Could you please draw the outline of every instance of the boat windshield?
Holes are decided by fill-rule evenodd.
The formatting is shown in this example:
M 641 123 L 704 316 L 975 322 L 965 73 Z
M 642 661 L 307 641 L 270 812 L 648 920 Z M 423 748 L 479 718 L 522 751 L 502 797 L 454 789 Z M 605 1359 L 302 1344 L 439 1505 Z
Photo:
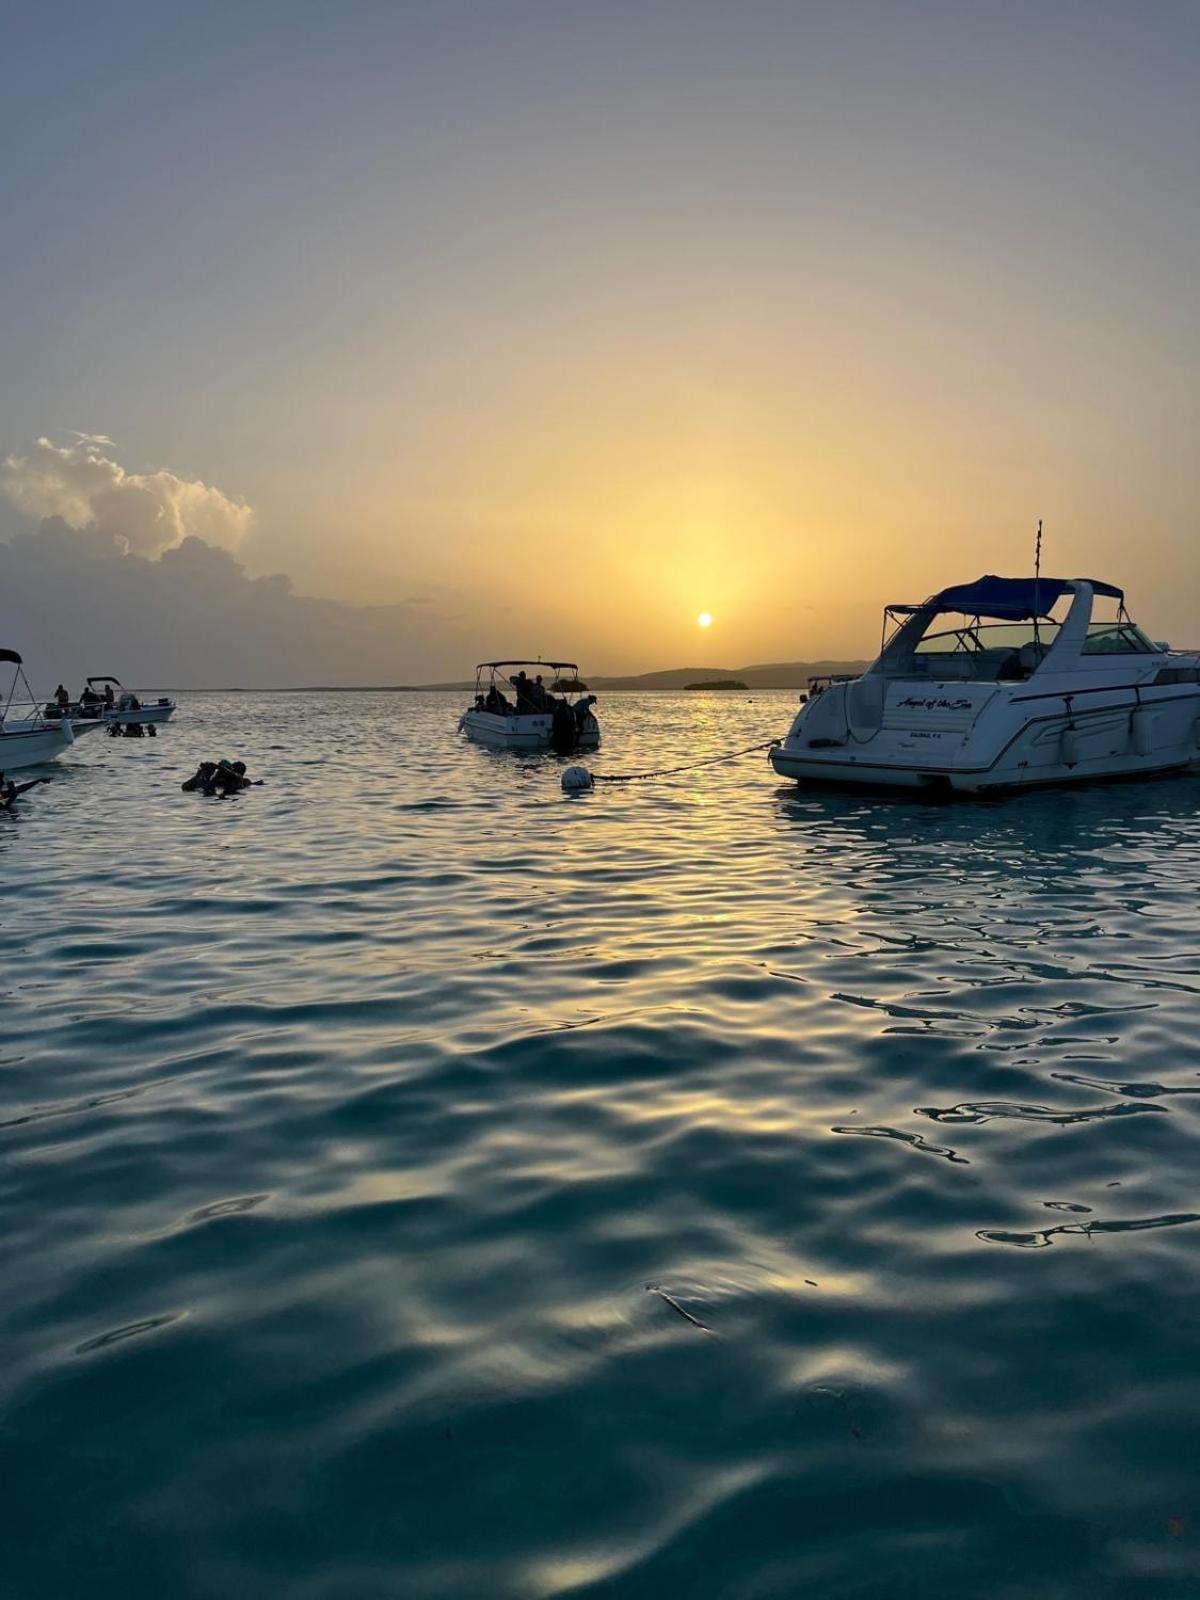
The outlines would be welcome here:
M 1060 625 L 1055 622 L 1041 622 L 1036 632 L 1031 622 L 986 624 L 965 620 L 957 627 L 926 635 L 915 647 L 915 655 L 973 655 L 994 650 L 1020 650 L 1022 646 L 1039 644 L 1047 649 L 1057 637 Z M 1094 622 L 1090 624 L 1082 653 L 1088 655 L 1105 655 L 1156 652 L 1156 646 L 1137 625 L 1127 621 L 1115 622 Z

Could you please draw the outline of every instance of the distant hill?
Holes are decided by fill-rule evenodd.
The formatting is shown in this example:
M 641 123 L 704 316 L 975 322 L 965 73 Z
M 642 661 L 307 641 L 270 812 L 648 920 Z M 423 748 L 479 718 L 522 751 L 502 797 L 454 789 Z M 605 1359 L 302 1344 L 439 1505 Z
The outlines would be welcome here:
M 646 690 L 686 690 L 692 688 L 724 688 L 731 685 L 746 689 L 805 689 L 811 677 L 828 674 L 858 674 L 869 664 L 863 660 L 817 660 L 811 661 L 760 664 L 736 669 L 717 667 L 685 667 L 623 677 L 589 675 L 588 681 L 593 691 Z M 470 693 L 475 689 L 473 679 L 415 685 L 362 685 L 356 686 L 314 685 L 296 692 L 341 692 L 381 690 L 414 692 L 443 691 Z
M 685 689 L 695 682 L 733 679 L 752 689 L 806 689 L 809 677 L 833 673 L 860 673 L 869 664 L 862 660 L 819 660 L 809 662 L 767 663 L 733 669 L 721 667 L 690 667 L 671 669 L 626 677 L 590 677 L 591 686 L 598 691 L 629 690 Z

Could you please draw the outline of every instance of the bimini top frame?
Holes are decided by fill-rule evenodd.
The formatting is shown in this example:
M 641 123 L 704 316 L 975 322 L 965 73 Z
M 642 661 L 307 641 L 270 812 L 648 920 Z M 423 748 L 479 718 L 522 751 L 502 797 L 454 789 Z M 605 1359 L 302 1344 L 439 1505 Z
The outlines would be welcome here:
M 579 668 L 576 662 L 546 660 L 539 658 L 517 658 L 479 663 L 476 668 L 476 690 L 480 687 L 485 673 L 489 673 L 489 682 L 493 684 L 498 673 L 506 682 L 511 682 L 511 675 L 506 669 L 512 668 L 533 667 L 548 669 L 559 677 L 569 673 L 578 678 Z
M 926 626 L 940 615 L 951 614 L 973 618 L 976 623 L 985 618 L 996 621 L 1013 622 L 1031 621 L 1035 624 L 1049 619 L 1056 603 L 1067 593 L 1074 593 L 1075 582 L 1086 581 L 1094 594 L 1115 599 L 1118 603 L 1118 621 L 1127 621 L 1124 591 L 1115 585 L 1097 579 L 1079 580 L 1047 577 L 1013 578 L 986 575 L 973 582 L 951 586 L 917 604 L 891 604 L 885 607 L 880 651 L 886 648 L 905 621 L 917 616 L 927 617 Z

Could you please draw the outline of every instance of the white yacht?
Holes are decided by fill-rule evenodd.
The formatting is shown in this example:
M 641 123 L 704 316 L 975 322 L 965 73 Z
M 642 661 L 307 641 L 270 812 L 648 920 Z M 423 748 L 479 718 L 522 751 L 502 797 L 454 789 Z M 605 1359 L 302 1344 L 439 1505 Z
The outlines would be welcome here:
M 22 657 L 16 651 L 0 648 L 0 662 L 13 665 L 14 671 L 11 685 L 0 715 L 0 772 L 7 773 L 52 761 L 73 745 L 79 735 L 103 728 L 102 718 L 77 719 L 69 715 L 47 716 L 39 712 L 23 668 Z M 18 682 L 22 684 L 29 706 L 13 709 Z
M 523 751 L 556 751 L 563 755 L 600 746 L 600 727 L 591 707 L 596 697 L 577 692 L 584 690 L 577 663 L 524 660 L 485 662 L 476 667 L 474 704 L 461 716 L 458 728 L 473 740 L 493 748 Z M 553 681 L 539 686 L 537 680 L 549 673 Z M 525 669 L 535 669 L 531 678 Z
M 1200 657 L 1154 642 L 1128 618 L 1122 589 L 1097 580 L 988 577 L 946 589 L 917 605 L 892 605 L 884 611 L 884 644 L 876 662 L 858 678 L 814 679 L 786 737 L 769 756 L 777 774 L 802 781 L 972 792 L 1162 773 L 1200 764 Z

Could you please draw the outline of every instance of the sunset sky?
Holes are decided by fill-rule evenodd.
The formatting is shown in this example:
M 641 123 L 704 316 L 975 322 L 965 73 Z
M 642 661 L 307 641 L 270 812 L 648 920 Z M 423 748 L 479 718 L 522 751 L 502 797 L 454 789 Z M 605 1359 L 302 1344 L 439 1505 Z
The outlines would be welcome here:
M 1026 571 L 1037 518 L 1046 519 L 1048 570 L 1113 578 L 1154 637 L 1200 645 L 1200 7 L 1195 4 L 881 4 L 688 1 L 153 4 L 7 6 L 0 64 L 0 458 L 0 537 L 32 532 L 45 516 L 150 558 L 192 534 L 232 552 L 252 577 L 286 572 L 296 592 L 362 605 L 402 604 L 393 679 L 451 677 L 493 652 L 570 653 L 607 672 L 871 653 L 881 606 L 989 571 Z M 3 626 L 20 625 L 20 596 L 5 595 Z M 369 670 L 349 654 L 345 682 Z

